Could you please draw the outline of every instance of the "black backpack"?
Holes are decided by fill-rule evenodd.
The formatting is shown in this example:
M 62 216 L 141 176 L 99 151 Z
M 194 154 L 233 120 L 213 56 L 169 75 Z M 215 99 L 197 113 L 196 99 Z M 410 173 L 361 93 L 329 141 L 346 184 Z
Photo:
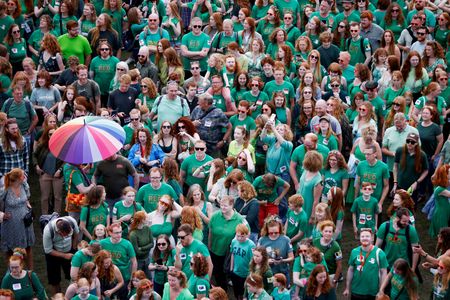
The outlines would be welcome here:
M 360 40 L 360 50 L 364 57 L 365 57 L 364 44 L 364 42 L 365 38 L 361 37 Z M 351 37 L 346 40 L 346 49 L 348 52 L 351 42 L 352 38 Z M 371 56 L 373 55 L 373 51 L 372 47 L 369 48 L 371 49 L 370 51 Z
M 24 99 L 25 104 L 26 108 L 30 121 L 32 121 L 33 117 L 32 115 L 31 102 L 27 100 Z M 4 112 L 8 115 L 9 110 L 11 106 L 12 105 L 14 100 L 13 98 L 9 98 L 9 99 L 5 101 L 5 108 Z

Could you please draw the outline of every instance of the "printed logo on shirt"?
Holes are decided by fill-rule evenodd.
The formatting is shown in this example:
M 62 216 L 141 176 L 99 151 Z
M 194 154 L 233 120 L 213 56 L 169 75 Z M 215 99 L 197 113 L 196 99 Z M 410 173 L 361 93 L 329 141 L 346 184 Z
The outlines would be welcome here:
M 204 285 L 198 285 L 197 289 L 198 289 L 199 292 L 205 292 L 206 290 L 206 286 Z

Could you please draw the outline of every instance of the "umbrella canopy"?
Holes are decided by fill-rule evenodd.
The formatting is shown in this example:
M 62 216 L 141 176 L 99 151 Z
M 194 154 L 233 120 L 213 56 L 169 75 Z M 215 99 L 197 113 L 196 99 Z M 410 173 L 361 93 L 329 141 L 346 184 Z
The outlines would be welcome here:
M 100 117 L 94 117 L 88 116 L 74 119 L 68 122 L 56 130 L 49 140 L 49 150 L 58 158 L 66 162 L 74 164 L 80 164 L 100 161 L 111 156 L 121 149 L 125 140 L 125 132 L 121 126 L 113 121 Z

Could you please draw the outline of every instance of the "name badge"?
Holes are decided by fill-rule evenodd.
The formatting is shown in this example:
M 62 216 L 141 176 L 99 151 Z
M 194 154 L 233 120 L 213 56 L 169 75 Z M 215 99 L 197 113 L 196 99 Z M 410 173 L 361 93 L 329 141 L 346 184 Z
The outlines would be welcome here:
M 14 283 L 16 284 L 12 284 L 14 285 L 12 286 L 14 291 L 19 290 L 21 290 L 21 284 L 19 283 Z

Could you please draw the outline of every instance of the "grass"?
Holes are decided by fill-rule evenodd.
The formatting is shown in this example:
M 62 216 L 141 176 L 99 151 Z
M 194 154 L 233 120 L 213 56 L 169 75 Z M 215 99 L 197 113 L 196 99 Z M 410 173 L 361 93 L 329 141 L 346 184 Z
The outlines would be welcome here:
M 49 293 L 50 289 L 47 283 L 47 273 L 43 251 L 42 242 L 42 236 L 39 225 L 36 219 L 34 226 L 36 237 L 36 242 L 33 247 L 34 263 L 34 269 Z M 424 206 L 422 202 L 415 215 L 416 221 L 416 227 L 419 235 L 420 243 L 425 250 L 430 254 L 434 253 L 434 249 L 436 241 L 430 238 L 428 231 L 429 222 L 426 218 L 424 214 L 419 211 Z M 354 241 L 351 219 L 350 207 L 346 207 L 346 216 L 343 229 L 342 250 L 344 258 L 343 270 L 347 270 L 347 260 L 352 249 L 358 245 L 358 241 Z M 36 216 L 40 215 L 40 196 L 39 184 L 37 176 L 33 174 L 30 176 L 29 181 L 31 189 L 31 202 Z M 428 299 L 431 292 L 432 275 L 427 270 L 421 269 L 421 272 L 425 282 L 419 287 L 419 295 L 421 299 Z M 341 283 L 337 289 L 338 299 L 345 299 L 342 295 L 345 283 Z M 7 266 L 6 262 L 4 263 L 0 263 L 0 274 L 5 274 Z M 68 285 L 68 281 L 63 281 L 62 284 L 64 290 Z M 385 203 L 385 210 L 390 203 Z M 383 220 L 387 220 L 385 215 Z

